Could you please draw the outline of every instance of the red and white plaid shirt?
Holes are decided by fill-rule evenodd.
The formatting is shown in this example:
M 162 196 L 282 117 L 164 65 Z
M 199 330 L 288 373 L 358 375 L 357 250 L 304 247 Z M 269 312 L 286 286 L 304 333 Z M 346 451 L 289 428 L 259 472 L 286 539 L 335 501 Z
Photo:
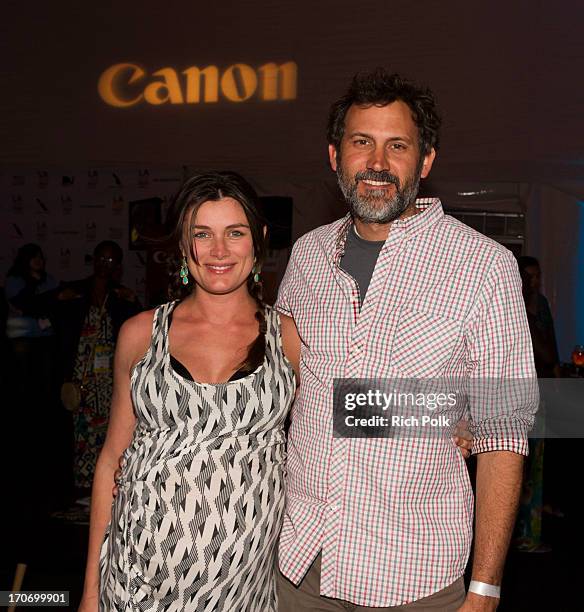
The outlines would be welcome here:
M 280 570 L 297 585 L 322 550 L 321 594 L 366 606 L 390 607 L 417 600 L 447 587 L 464 573 L 472 539 L 473 497 L 464 458 L 451 440 L 440 438 L 403 439 L 371 438 L 359 439 L 333 438 L 332 390 L 334 378 L 425 377 L 535 378 L 531 343 L 517 266 L 510 251 L 451 217 L 445 215 L 438 199 L 418 199 L 419 214 L 394 222 L 380 254 L 362 307 L 356 282 L 339 267 L 347 232 L 352 222 L 350 215 L 307 234 L 296 242 L 275 308 L 294 319 L 301 337 L 300 390 L 293 409 L 288 441 L 287 507 L 279 547 Z M 481 417 L 470 408 L 475 428 L 474 453 L 503 449 L 527 455 L 527 432 L 532 424 L 537 404 L 537 400 L 506 407 L 506 418 L 498 436 L 482 435 Z

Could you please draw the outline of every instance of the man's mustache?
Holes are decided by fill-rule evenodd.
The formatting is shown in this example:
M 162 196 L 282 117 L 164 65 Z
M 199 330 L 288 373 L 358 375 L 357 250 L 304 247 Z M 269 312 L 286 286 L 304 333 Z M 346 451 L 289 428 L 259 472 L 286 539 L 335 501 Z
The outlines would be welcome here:
M 355 176 L 355 182 L 362 180 L 366 180 L 390 183 L 394 184 L 399 191 L 400 188 L 400 183 L 399 178 L 395 175 L 388 171 L 381 171 L 377 172 L 372 170 L 366 170 L 368 171 L 358 172 Z

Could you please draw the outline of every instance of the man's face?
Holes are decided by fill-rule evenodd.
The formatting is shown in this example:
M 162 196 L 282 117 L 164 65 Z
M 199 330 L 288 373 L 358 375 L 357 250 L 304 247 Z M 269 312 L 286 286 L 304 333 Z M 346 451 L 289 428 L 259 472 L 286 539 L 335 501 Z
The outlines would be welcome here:
M 523 290 L 524 294 L 528 294 L 537 293 L 540 291 L 541 283 L 541 272 L 539 266 L 531 265 L 524 268 L 521 274 L 523 285 Z
M 95 255 L 94 262 L 94 274 L 99 277 L 106 278 L 112 278 L 116 273 L 120 267 L 121 263 L 115 250 L 109 246 L 107 246 L 101 248 Z
M 413 120 L 410 109 L 404 102 L 398 100 L 385 106 L 350 107 L 345 118 L 345 129 L 340 151 L 329 145 L 329 156 L 332 169 L 337 173 L 339 184 L 354 217 L 366 223 L 388 224 L 401 216 L 413 205 L 418 191 L 420 178 L 425 178 L 430 171 L 435 155 L 434 149 L 427 155 L 420 155 L 418 130 Z

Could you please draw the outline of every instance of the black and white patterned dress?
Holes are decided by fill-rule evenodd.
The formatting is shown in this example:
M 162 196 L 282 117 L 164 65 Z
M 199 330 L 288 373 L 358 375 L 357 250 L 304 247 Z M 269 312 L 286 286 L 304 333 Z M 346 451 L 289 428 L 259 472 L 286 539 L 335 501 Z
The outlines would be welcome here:
M 101 550 L 100 610 L 150 610 L 174 612 L 241 611 L 260 612 L 277 610 L 273 564 L 284 505 L 285 418 L 295 393 L 294 372 L 282 353 L 279 318 L 275 311 L 266 307 L 266 352 L 263 364 L 247 377 L 220 384 L 201 384 L 181 376 L 173 369 L 169 352 L 168 319 L 176 303 L 168 303 L 155 310 L 151 347 L 131 373 L 131 392 L 138 423 L 131 444 L 125 452 L 120 489 L 112 507 L 112 519 Z

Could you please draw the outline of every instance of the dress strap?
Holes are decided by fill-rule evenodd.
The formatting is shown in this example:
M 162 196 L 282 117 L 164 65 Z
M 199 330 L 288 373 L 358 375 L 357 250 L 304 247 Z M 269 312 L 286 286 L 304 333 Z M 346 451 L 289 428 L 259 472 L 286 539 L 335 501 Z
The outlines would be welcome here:
M 169 316 L 177 305 L 178 301 L 163 303 L 155 309 L 153 320 L 152 337 L 151 344 L 153 352 L 158 359 L 168 353 L 168 320 Z
M 266 346 L 270 348 L 272 351 L 276 351 L 281 348 L 280 333 L 280 322 L 276 311 L 271 307 L 266 305 L 264 309 L 264 313 L 266 324 Z

